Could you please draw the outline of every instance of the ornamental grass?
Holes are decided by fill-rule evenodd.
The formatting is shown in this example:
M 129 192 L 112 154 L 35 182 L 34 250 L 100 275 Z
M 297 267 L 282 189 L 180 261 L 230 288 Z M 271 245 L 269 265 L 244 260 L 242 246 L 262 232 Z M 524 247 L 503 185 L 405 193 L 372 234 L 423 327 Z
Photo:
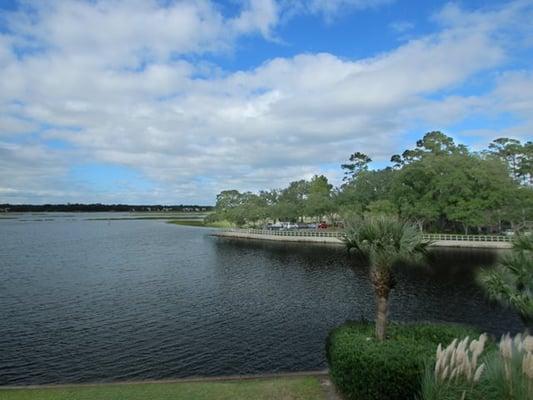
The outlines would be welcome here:
M 509 334 L 502 336 L 498 346 L 489 346 L 486 350 L 488 339 L 487 335 L 483 334 L 476 340 L 470 340 L 468 337 L 462 340 L 456 339 L 444 349 L 439 343 L 436 354 L 436 361 L 434 367 L 427 368 L 422 384 L 422 399 L 427 400 L 472 400 L 533 400 L 533 336 L 527 334 L 517 334 L 514 338 Z

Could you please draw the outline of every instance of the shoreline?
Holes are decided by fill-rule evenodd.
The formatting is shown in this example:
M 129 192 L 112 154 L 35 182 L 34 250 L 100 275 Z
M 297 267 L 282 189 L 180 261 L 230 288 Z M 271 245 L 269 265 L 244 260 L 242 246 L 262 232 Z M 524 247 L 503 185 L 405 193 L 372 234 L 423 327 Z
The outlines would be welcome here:
M 224 238 L 246 240 L 261 240 L 296 243 L 307 243 L 324 244 L 338 246 L 344 246 L 343 242 L 338 237 L 324 236 L 297 236 L 273 235 L 246 232 L 228 231 L 219 231 L 212 234 L 214 236 Z M 483 249 L 510 249 L 512 245 L 511 242 L 489 241 L 446 240 L 434 240 L 429 247 L 443 247 L 460 248 Z
M 131 380 L 111 382 L 76 383 L 52 384 L 9 385 L 0 386 L 0 391 L 5 390 L 15 390 L 52 389 L 63 389 L 74 388 L 131 385 L 139 385 L 152 384 L 156 385 L 165 384 L 188 383 L 230 382 L 235 381 L 266 380 L 282 378 L 322 377 L 326 377 L 330 374 L 328 369 L 323 370 L 271 373 L 240 375 L 227 375 L 207 377 L 197 376 L 182 378 L 159 379 L 137 380 Z

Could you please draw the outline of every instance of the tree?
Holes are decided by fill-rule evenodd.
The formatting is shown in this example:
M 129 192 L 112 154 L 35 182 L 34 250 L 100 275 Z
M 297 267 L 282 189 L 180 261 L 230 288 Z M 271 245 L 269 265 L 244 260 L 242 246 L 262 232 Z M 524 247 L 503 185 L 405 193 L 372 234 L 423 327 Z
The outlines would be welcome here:
M 368 207 L 372 202 L 391 199 L 391 188 L 397 172 L 391 168 L 386 168 L 378 170 L 361 171 L 356 178 L 342 186 L 337 194 L 336 201 L 340 210 L 362 215 L 369 210 Z
M 432 131 L 425 134 L 423 138 L 417 141 L 417 148 L 422 149 L 422 151 L 436 155 L 444 155 L 464 153 L 468 151 L 465 145 L 456 145 L 452 138 L 439 131 Z
M 333 185 L 330 184 L 325 176 L 321 175 L 315 175 L 308 184 L 308 194 L 305 203 L 305 208 L 304 212 L 308 216 L 321 218 L 326 215 L 332 212 L 333 209 L 332 192 Z
M 510 223 L 513 230 L 516 231 L 520 231 L 527 229 L 528 221 L 533 221 L 533 188 L 521 186 L 516 186 L 507 191 L 507 198 L 505 203 L 501 210 L 498 210 L 498 218 L 502 221 Z
M 241 201 L 241 195 L 239 191 L 235 190 L 226 190 L 219 193 L 216 197 L 216 203 L 215 207 L 220 210 L 225 210 L 239 206 Z
M 309 182 L 302 180 L 291 182 L 288 187 L 280 191 L 278 198 L 278 202 L 275 207 L 274 214 L 278 219 L 286 221 L 297 221 L 299 217 L 303 217 L 304 213 L 305 202 L 307 198 L 309 189 Z
M 485 159 L 475 155 L 452 155 L 444 159 L 440 159 L 443 164 L 441 170 L 448 170 L 447 174 L 435 178 L 435 186 L 441 189 L 444 212 L 448 220 L 458 225 L 463 227 L 465 235 L 469 233 L 469 228 L 474 227 L 478 228 L 497 223 L 496 216 L 496 211 L 501 209 L 506 203 L 513 188 L 513 182 L 506 172 L 502 163 L 496 160 Z
M 526 324 L 533 321 L 533 237 L 524 235 L 518 235 L 513 242 L 512 252 L 503 256 L 499 264 L 493 269 L 485 269 L 480 272 L 479 276 L 479 280 L 490 298 L 503 304 L 511 307 L 517 310 L 522 319 Z
M 459 152 L 448 154 L 427 154 L 421 159 L 404 166 L 398 173 L 398 179 L 394 181 L 393 196 L 395 202 L 398 206 L 402 217 L 429 222 L 437 227 L 441 231 L 449 226 L 462 228 L 466 234 L 471 226 L 478 228 L 498 222 L 498 211 L 502 209 L 509 200 L 509 195 L 515 186 L 508 174 L 504 165 L 498 160 L 482 157 L 476 154 L 471 154 Z
M 417 161 L 422 160 L 425 156 L 430 155 L 438 156 L 456 154 L 465 154 L 469 152 L 465 145 L 456 145 L 452 138 L 439 131 L 432 131 L 426 133 L 423 138 L 417 141 L 415 149 L 409 149 L 404 151 L 401 156 L 396 154 L 391 157 L 391 162 L 394 162 L 394 167 L 398 168 L 404 165 Z
M 522 157 L 519 164 L 518 175 L 523 179 L 523 183 L 532 187 L 533 183 L 533 142 L 529 141 L 522 146 Z
M 527 142 L 523 144 L 518 140 L 504 137 L 496 139 L 490 144 L 489 143 L 488 153 L 504 161 L 508 166 L 511 176 L 518 182 L 526 186 L 532 184 L 533 172 L 533 142 Z
M 401 168 L 401 167 L 403 164 L 402 156 L 401 156 L 398 154 L 394 154 L 389 161 L 393 163 L 393 168 L 396 169 Z
M 268 212 L 268 204 L 266 198 L 260 195 L 255 194 L 250 192 L 247 192 L 242 195 L 241 215 L 246 222 L 251 222 L 254 226 L 258 221 L 263 220 L 267 218 Z
M 401 217 L 419 221 L 422 227 L 424 223 L 437 221 L 443 217 L 443 210 L 441 205 L 436 201 L 440 195 L 439 189 L 434 187 L 434 178 L 435 172 L 432 168 L 428 168 L 423 162 L 417 162 L 405 166 L 399 171 L 392 188 L 392 195 L 393 201 L 399 209 Z
M 519 140 L 507 138 L 498 138 L 492 141 L 489 145 L 489 152 L 499 158 L 506 162 L 509 168 L 511 174 L 517 181 L 519 178 L 519 172 L 520 162 L 522 150 L 522 146 Z
M 367 209 L 369 214 L 375 216 L 380 215 L 384 215 L 397 216 L 397 210 L 394 204 L 390 200 L 384 199 L 382 200 L 377 200 L 372 202 L 368 204 Z
M 346 223 L 344 242 L 348 250 L 354 250 L 368 259 L 370 266 L 370 274 L 377 300 L 376 315 L 376 336 L 381 342 L 385 339 L 388 309 L 389 295 L 395 284 L 393 273 L 393 266 L 399 262 L 412 262 L 420 260 L 425 253 L 427 242 L 423 241 L 421 234 L 415 226 L 392 217 L 381 216 L 367 219 L 349 219 Z
M 362 172 L 368 170 L 368 164 L 373 160 L 365 154 L 360 152 L 356 152 L 349 156 L 349 163 L 343 164 L 342 163 L 341 167 L 344 171 L 345 169 L 343 181 L 349 181 L 353 180 Z
M 240 209 L 239 209 L 242 204 L 242 195 L 239 191 L 235 190 L 226 190 L 219 193 L 216 198 L 215 212 L 216 212 L 218 219 L 226 220 L 240 225 L 244 222 L 242 218 L 239 218 L 238 214 L 240 214 Z
M 505 138 L 496 139 L 487 151 L 479 153 L 469 151 L 466 146 L 455 143 L 452 138 L 439 131 L 430 131 L 416 142 L 416 146 L 392 157 L 393 167 L 369 170 L 370 157 L 360 151 L 351 154 L 347 163 L 341 166 L 345 176 L 343 184 L 336 188 L 332 187 L 325 176 L 314 176 L 310 181 L 300 180 L 292 182 L 285 188 L 255 193 L 240 193 L 235 190 L 222 191 L 217 198 L 216 217 L 225 219 L 238 225 L 257 223 L 267 219 L 296 222 L 306 216 L 318 218 L 339 215 L 394 215 L 417 222 L 420 230 L 425 229 L 430 231 L 475 233 L 501 231 L 510 225 L 515 231 L 524 229 L 533 218 L 533 142 L 522 144 L 517 140 Z

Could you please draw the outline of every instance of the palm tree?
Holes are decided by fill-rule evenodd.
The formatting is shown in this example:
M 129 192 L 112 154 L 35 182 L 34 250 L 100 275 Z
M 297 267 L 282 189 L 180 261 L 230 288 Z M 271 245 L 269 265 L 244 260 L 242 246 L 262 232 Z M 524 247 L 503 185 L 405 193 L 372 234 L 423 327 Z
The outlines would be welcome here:
M 533 237 L 524 235 L 517 235 L 513 241 L 512 251 L 502 257 L 494 269 L 485 269 L 481 270 L 478 278 L 490 298 L 501 303 L 517 310 L 524 323 L 527 324 L 533 321 Z
M 349 251 L 353 250 L 367 258 L 370 264 L 370 274 L 376 297 L 377 304 L 376 311 L 376 336 L 381 342 L 385 339 L 389 298 L 390 291 L 394 286 L 393 265 L 399 262 L 412 262 L 419 261 L 425 254 L 426 247 L 429 243 L 424 241 L 420 231 L 416 226 L 393 217 L 382 216 L 366 219 L 349 218 L 346 222 L 344 241 Z

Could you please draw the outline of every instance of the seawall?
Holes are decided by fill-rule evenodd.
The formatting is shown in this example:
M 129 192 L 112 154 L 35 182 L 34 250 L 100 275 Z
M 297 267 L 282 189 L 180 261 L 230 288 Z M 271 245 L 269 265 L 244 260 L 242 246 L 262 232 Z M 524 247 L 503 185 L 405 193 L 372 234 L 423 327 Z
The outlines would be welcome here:
M 226 238 L 247 239 L 264 240 L 284 242 L 297 242 L 314 243 L 334 245 L 343 245 L 342 241 L 339 237 L 331 236 L 308 236 L 291 234 L 289 230 L 287 235 L 280 234 L 279 231 L 274 234 L 260 233 L 256 233 L 245 230 L 236 230 L 226 231 L 222 230 L 214 233 L 213 236 Z M 445 240 L 432 240 L 431 246 L 436 247 L 474 248 L 479 249 L 487 248 L 488 249 L 511 249 L 511 241 L 488 241 L 466 240 L 459 240 L 447 239 Z

